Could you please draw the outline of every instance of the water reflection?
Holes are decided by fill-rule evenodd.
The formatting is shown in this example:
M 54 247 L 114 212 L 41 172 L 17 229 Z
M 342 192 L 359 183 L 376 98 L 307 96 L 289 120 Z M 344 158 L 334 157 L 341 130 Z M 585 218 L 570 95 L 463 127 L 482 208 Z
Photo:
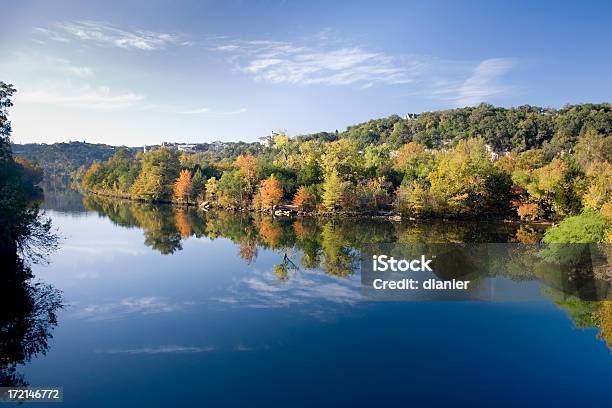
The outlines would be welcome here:
M 56 212 L 74 214 L 83 213 L 87 211 L 83 204 L 83 195 L 76 190 L 71 188 L 70 180 L 63 180 L 63 182 L 56 180 L 51 181 L 45 180 L 42 185 L 44 199 L 41 204 L 41 208 L 46 209 L 51 209 Z
M 25 364 L 38 355 L 43 355 L 47 352 L 54 327 L 57 325 L 57 311 L 62 305 L 61 292 L 49 285 L 39 282 L 32 282 L 32 276 L 29 266 L 18 256 L 14 254 L 0 253 L 0 313 L 0 387 L 28 386 L 28 382 L 17 370 L 18 366 Z
M 145 245 L 166 256 L 181 251 L 185 241 L 193 237 L 213 240 L 223 238 L 231 241 L 239 258 L 247 265 L 254 265 L 262 253 L 272 254 L 274 259 L 269 270 L 256 268 L 225 287 L 225 291 L 209 298 L 228 306 L 263 308 L 274 308 L 309 303 L 311 313 L 320 313 L 332 304 L 355 304 L 361 302 L 360 284 L 354 273 L 359 269 L 360 254 L 364 246 L 374 243 L 412 244 L 417 243 L 519 243 L 532 244 L 540 241 L 544 226 L 499 222 L 432 222 L 393 223 L 383 219 L 358 219 L 274 218 L 264 214 L 252 213 L 203 212 L 191 207 L 176 207 L 119 200 L 97 196 L 82 197 L 83 208 L 109 219 L 117 226 L 143 229 Z M 612 302 L 605 299 L 609 290 L 608 272 L 593 267 L 586 276 L 579 267 L 572 273 L 551 269 L 541 251 L 527 252 L 517 245 L 504 247 L 504 252 L 488 255 L 486 264 L 472 266 L 480 274 L 476 279 L 502 278 L 515 282 L 544 282 L 540 295 L 550 299 L 566 312 L 578 327 L 598 327 L 600 337 L 612 346 Z M 181 310 L 189 305 L 172 307 L 169 299 L 146 297 L 122 299 L 119 306 L 101 304 L 84 312 L 83 318 L 94 319 L 99 315 L 121 316 L 119 309 L 164 311 Z M 548 258 L 559 258 L 559 253 L 549 253 Z
M 393 223 L 383 219 L 350 219 L 274 218 L 266 214 L 254 213 L 203 212 L 191 207 L 177 207 L 119 200 L 97 196 L 85 196 L 83 200 L 84 207 L 112 220 L 114 224 L 129 228 L 138 227 L 143 229 L 146 245 L 164 254 L 171 254 L 182 249 L 181 242 L 191 237 L 215 239 L 220 237 L 229 239 L 238 246 L 238 254 L 246 263 L 251 263 L 258 257 L 258 248 L 272 249 L 280 253 L 281 257 L 276 269 L 281 280 L 286 278 L 289 269 L 298 265 L 306 269 L 320 269 L 333 276 L 345 277 L 354 274 L 359 260 L 359 249 L 366 244 L 389 242 L 405 243 L 432 242 L 514 242 L 525 227 L 514 223 L 494 222 L 453 222 Z M 542 228 L 530 227 L 534 234 L 542 234 Z

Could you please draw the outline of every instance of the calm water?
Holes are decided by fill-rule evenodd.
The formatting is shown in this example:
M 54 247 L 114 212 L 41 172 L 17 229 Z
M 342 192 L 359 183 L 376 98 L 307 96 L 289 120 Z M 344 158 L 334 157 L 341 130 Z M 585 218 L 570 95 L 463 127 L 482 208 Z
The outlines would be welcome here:
M 39 355 L 17 369 L 30 385 L 62 385 L 67 407 L 149 406 L 339 406 L 343 405 L 444 406 L 612 406 L 612 355 L 605 339 L 611 339 L 610 328 L 591 316 L 601 316 L 602 305 L 577 299 L 565 299 L 536 280 L 510 276 L 500 277 L 518 290 L 536 294 L 532 301 L 490 302 L 468 301 L 376 302 L 362 299 L 355 250 L 368 242 L 497 242 L 537 240 L 539 229 L 505 223 L 464 223 L 394 224 L 386 221 L 276 220 L 227 214 L 203 215 L 198 212 L 95 198 L 82 199 L 78 195 L 67 193 L 47 196 L 47 210 L 65 240 L 48 265 L 33 267 L 38 278 L 63 291 L 66 308 L 61 311 L 46 355 Z

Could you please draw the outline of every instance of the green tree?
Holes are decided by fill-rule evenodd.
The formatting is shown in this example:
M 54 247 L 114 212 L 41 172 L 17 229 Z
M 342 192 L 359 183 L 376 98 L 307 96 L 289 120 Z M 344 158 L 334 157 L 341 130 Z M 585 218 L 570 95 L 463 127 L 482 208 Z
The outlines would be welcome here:
M 602 243 L 607 242 L 610 234 L 610 223 L 604 217 L 592 210 L 585 210 L 582 214 L 566 218 L 558 225 L 547 230 L 542 241 L 550 244 L 555 243 Z
M 20 163 L 15 162 L 12 154 L 10 138 L 11 130 L 11 123 L 8 118 L 8 110 L 12 105 L 11 98 L 16 91 L 13 86 L 0 81 L 0 255 L 14 256 L 19 251 L 26 254 L 35 259 L 43 256 L 55 247 L 57 242 L 57 237 L 50 233 L 51 223 L 49 219 L 45 219 L 33 199 L 32 193 L 38 190 L 33 183 L 40 179 L 41 175 L 31 174 L 36 171 L 34 166 L 26 165 L 24 161 Z
M 205 185 L 206 181 L 202 172 L 199 168 L 195 172 L 192 179 L 192 186 L 191 190 L 190 199 L 192 202 L 196 202 L 202 198 L 203 193 L 205 189 Z
M 226 171 L 222 176 L 218 184 L 218 201 L 220 205 L 224 207 L 239 208 L 244 207 L 247 187 L 247 184 L 242 174 L 238 171 Z
M 131 194 L 133 198 L 151 201 L 171 201 L 173 192 L 174 182 L 179 175 L 180 169 L 179 155 L 177 151 L 166 148 L 160 148 L 144 154 L 142 161 L 142 166 L 139 174 L 131 188 Z

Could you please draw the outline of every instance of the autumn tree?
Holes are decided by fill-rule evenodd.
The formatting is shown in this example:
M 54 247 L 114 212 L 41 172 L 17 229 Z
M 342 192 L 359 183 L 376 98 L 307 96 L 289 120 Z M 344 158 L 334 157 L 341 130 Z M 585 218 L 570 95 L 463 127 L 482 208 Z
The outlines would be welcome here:
M 312 210 L 316 204 L 316 197 L 311 188 L 306 187 L 304 186 L 300 186 L 293 197 L 292 204 L 301 210 Z
M 612 204 L 612 164 L 609 162 L 594 162 L 589 168 L 587 175 L 588 186 L 582 198 L 583 205 L 587 208 L 598 210 L 607 205 Z
M 217 198 L 218 188 L 218 180 L 214 177 L 210 177 L 206 182 L 205 187 L 205 191 L 206 199 L 212 201 L 216 199 Z
M 444 203 L 443 211 L 454 215 L 477 214 L 487 211 L 496 212 L 504 208 L 495 208 L 507 205 L 507 197 L 511 184 L 508 176 L 495 167 L 482 139 L 461 140 L 455 148 L 441 155 L 434 170 L 428 174 L 427 178 L 431 186 L 430 191 Z
M 241 173 L 244 177 L 246 181 L 247 185 L 247 189 L 249 192 L 252 191 L 253 187 L 256 183 L 259 176 L 260 171 L 258 161 L 253 155 L 249 154 L 244 154 L 236 157 L 236 165 Z
M 395 209 L 399 214 L 417 217 L 432 215 L 436 213 L 438 209 L 437 200 L 437 196 L 431 192 L 421 183 L 416 181 L 412 181 L 401 185 L 396 192 L 396 197 L 394 203 Z
M 393 159 L 393 168 L 403 174 L 403 179 L 406 181 L 420 180 L 424 181 L 435 166 L 434 157 L 432 153 L 427 151 L 423 145 L 415 142 L 411 142 L 404 145 L 395 152 Z
M 326 176 L 335 171 L 343 180 L 355 182 L 364 175 L 365 165 L 363 154 L 360 154 L 357 143 L 351 140 L 345 139 L 341 139 L 327 144 L 324 152 L 321 158 L 321 165 Z
M 266 209 L 270 209 L 279 203 L 283 196 L 283 190 L 281 185 L 278 181 L 274 176 L 271 176 L 265 180 L 261 182 L 259 191 L 260 197 L 260 203 L 262 208 Z
M 191 173 L 188 169 L 184 169 L 180 172 L 179 176 L 174 185 L 173 196 L 174 200 L 180 203 L 188 203 L 192 190 L 192 178 Z
M 290 141 L 289 137 L 284 129 L 277 129 L 274 133 L 275 135 L 273 140 L 274 144 L 274 148 L 280 152 L 283 157 L 283 161 L 286 163 L 289 154 L 291 141 Z
M 612 161 L 612 138 L 606 137 L 591 129 L 579 137 L 575 147 L 575 153 L 577 162 L 579 163 L 583 170 L 587 171 L 591 164 L 598 162 Z
M 322 202 L 324 207 L 329 211 L 333 211 L 342 206 L 345 195 L 351 183 L 342 180 L 337 171 L 331 171 L 330 173 L 326 174 L 323 186 Z
M 537 213 L 547 217 L 560 217 L 579 213 L 582 207 L 581 200 L 584 183 L 583 173 L 573 158 L 568 156 L 563 158 L 556 158 L 546 165 L 535 169 L 515 170 L 512 175 L 513 182 L 525 191 L 521 205 L 529 203 L 538 205 Z M 536 209 L 530 205 L 528 214 L 534 214 Z M 519 213 L 526 211 L 519 208 Z

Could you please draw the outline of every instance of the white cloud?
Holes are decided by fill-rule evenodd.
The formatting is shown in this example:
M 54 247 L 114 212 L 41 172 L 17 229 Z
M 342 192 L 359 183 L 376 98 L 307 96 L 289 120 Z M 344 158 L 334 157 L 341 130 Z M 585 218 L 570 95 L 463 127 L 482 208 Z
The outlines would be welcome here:
M 329 303 L 338 305 L 359 303 L 362 299 L 359 287 L 359 281 L 356 276 L 344 279 L 337 279 L 325 274 L 321 271 L 302 270 L 293 275 L 286 281 L 280 284 L 276 275 L 272 270 L 255 270 L 250 276 L 237 282 L 238 287 L 229 288 L 229 294 L 214 300 L 229 306 L 236 306 L 254 308 L 285 308 L 294 305 L 317 305 L 322 306 L 323 302 L 327 302 L 324 308 L 329 308 Z
M 315 84 L 332 85 L 349 85 L 357 83 L 372 84 L 396 84 L 412 82 L 420 74 L 425 62 L 416 58 L 397 58 L 381 52 L 372 52 L 359 47 L 337 47 L 333 48 L 296 45 L 288 42 L 257 40 L 259 41 L 241 41 L 215 46 L 211 50 L 230 54 L 239 71 L 252 75 L 256 80 L 279 84 L 283 83 L 307 85 Z
M 105 110 L 131 107 L 144 100 L 144 96 L 132 92 L 115 94 L 111 92 L 108 87 L 101 87 L 93 88 L 89 86 L 84 86 L 76 90 L 56 89 L 45 89 L 30 91 L 26 90 L 17 94 L 15 100 L 21 102 L 55 105 L 91 109 L 101 109 Z
M 127 30 L 119 28 L 109 23 L 94 21 L 78 21 L 74 22 L 64 22 L 56 23 L 53 29 L 39 27 L 34 29 L 34 33 L 55 41 L 67 42 L 75 40 L 93 44 L 98 46 L 115 47 L 126 49 L 147 50 L 156 50 L 163 49 L 169 46 L 181 46 L 190 45 L 191 43 L 182 39 L 177 35 L 168 33 L 157 32 L 145 30 Z

